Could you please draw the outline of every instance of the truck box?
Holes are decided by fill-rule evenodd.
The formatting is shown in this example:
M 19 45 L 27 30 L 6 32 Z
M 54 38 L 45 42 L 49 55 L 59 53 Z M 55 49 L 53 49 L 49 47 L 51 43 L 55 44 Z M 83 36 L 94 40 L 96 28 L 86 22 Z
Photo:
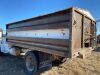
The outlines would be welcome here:
M 36 50 L 38 51 L 47 53 L 64 57 L 72 58 L 77 57 L 81 55 L 84 56 L 91 53 L 91 49 L 92 50 L 95 48 L 96 44 L 96 22 L 92 16 L 89 12 L 89 11 L 82 9 L 73 7 L 71 8 L 70 8 L 63 10 L 48 14 L 24 20 L 12 23 L 7 24 L 7 42 L 9 45 L 19 47 L 28 49 L 32 50 Z

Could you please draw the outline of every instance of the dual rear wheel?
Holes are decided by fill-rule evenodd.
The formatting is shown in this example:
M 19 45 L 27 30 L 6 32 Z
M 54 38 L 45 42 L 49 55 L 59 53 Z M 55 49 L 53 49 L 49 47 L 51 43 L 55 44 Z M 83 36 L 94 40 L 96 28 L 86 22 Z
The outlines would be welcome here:
M 36 55 L 32 52 L 27 52 L 25 56 L 25 66 L 26 64 L 25 69 L 25 73 L 28 75 L 35 75 L 37 71 L 38 67 L 38 63 Z

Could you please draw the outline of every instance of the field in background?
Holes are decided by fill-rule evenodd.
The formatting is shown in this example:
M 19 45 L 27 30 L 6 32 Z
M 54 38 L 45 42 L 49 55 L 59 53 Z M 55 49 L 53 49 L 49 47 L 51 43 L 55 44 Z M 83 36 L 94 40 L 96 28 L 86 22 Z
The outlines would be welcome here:
M 71 60 L 62 64 L 58 66 L 56 66 L 51 69 L 47 71 L 45 71 L 39 75 L 100 75 L 100 48 L 99 48 L 95 51 L 93 51 L 91 56 L 83 60 L 84 59 L 77 59 L 79 58 Z M 0 58 L 0 75 L 25 75 L 23 70 L 24 66 L 24 60 L 20 57 L 16 57 L 8 55 L 1 57 Z

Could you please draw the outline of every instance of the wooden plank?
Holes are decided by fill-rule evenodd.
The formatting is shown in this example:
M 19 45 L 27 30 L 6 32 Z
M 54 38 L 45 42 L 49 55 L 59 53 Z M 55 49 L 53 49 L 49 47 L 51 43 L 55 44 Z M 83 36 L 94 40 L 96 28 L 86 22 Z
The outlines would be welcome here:
M 39 47 L 37 47 L 30 45 L 18 43 L 9 42 L 7 43 L 13 46 L 16 46 L 28 49 L 33 50 L 35 50 L 43 52 L 52 54 L 64 57 L 68 57 L 69 56 L 69 52 L 67 51 L 58 51 L 54 49 L 45 48 Z
M 30 21 L 35 20 L 36 20 L 49 17 L 61 14 L 66 14 L 70 13 L 70 9 L 72 8 L 67 8 L 69 9 L 66 9 L 58 11 L 51 13 L 38 16 L 31 18 L 19 21 L 7 24 L 7 29 L 10 25 L 17 24 Z
M 69 42 L 70 40 L 69 44 L 70 48 L 69 46 L 69 57 L 72 58 L 73 54 L 73 52 L 72 45 L 73 47 L 72 42 L 72 37 L 73 37 L 72 33 L 72 29 L 74 21 L 74 8 L 71 8 L 70 13 L 70 22 L 71 20 L 70 25 L 70 29 L 69 27 L 70 32 L 69 39 L 70 37 Z
M 23 37 L 7 37 L 8 40 L 13 40 L 22 41 L 26 42 L 24 41 L 28 42 L 32 42 L 44 44 L 47 44 L 60 46 L 69 47 L 69 40 L 61 39 L 52 39 L 48 38 L 50 39 L 44 38 L 31 38 L 27 37 L 29 38 L 25 37 L 27 38 Z
M 40 25 L 52 23 L 57 23 L 62 22 L 67 20 L 68 22 L 69 18 L 69 14 L 61 14 L 57 15 L 51 16 L 43 18 L 42 18 L 35 20 L 33 20 L 25 22 L 14 24 L 8 26 L 8 30 L 10 28 L 17 28 L 27 26 L 36 25 Z
M 9 32 L 7 33 L 7 37 L 25 37 L 38 38 L 46 38 L 59 39 L 69 39 L 69 29 L 65 28 L 66 29 L 52 29 L 40 30 L 36 30 L 22 31 L 15 31 Z
M 68 48 L 67 47 L 57 46 L 44 44 L 37 43 L 31 42 L 27 42 L 19 41 L 11 40 L 7 40 L 7 42 L 17 43 L 22 44 L 30 45 L 36 47 L 40 47 L 44 48 L 53 49 L 60 51 L 68 51 Z
M 34 30 L 38 30 L 42 29 L 40 30 L 45 29 L 54 29 L 65 28 L 69 28 L 69 21 L 66 20 L 65 22 L 53 23 L 49 24 L 37 25 L 26 26 L 17 28 L 9 29 L 7 29 L 7 32 L 14 31 L 20 31 L 21 29 L 21 31 Z
M 90 45 L 90 38 L 91 34 L 90 36 L 91 32 L 90 33 L 91 28 L 90 30 L 91 24 L 91 20 L 86 17 L 84 17 L 84 21 L 83 30 L 84 33 L 83 34 L 84 46 L 85 48 L 85 43 L 89 43 L 89 47 Z
M 72 26 L 72 46 L 73 52 L 77 52 L 77 50 L 81 48 L 81 43 L 82 37 L 81 39 L 82 35 L 81 32 L 82 34 L 82 15 L 78 13 L 75 11 L 74 12 L 73 16 L 74 18 Z

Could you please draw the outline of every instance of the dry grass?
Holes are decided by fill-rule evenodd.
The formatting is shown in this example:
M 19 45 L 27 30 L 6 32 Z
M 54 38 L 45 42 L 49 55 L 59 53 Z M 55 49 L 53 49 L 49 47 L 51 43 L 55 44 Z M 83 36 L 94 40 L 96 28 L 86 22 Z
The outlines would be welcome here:
M 73 59 L 62 64 L 58 66 L 54 67 L 51 68 L 53 69 L 46 71 L 45 71 L 39 75 L 100 75 L 100 48 L 99 48 L 95 51 L 93 51 L 91 56 L 83 60 L 84 59 L 77 59 L 79 58 Z M 7 56 L 0 57 L 0 75 L 25 75 L 23 70 L 24 66 L 24 62 L 22 58 L 18 57 L 15 57 L 7 55 Z
M 91 56 L 83 60 L 84 59 L 78 59 L 78 58 L 70 60 L 69 62 L 66 62 L 56 67 L 53 67 L 51 70 L 47 71 L 46 71 L 40 75 L 100 75 L 100 47 L 97 51 L 93 51 Z

